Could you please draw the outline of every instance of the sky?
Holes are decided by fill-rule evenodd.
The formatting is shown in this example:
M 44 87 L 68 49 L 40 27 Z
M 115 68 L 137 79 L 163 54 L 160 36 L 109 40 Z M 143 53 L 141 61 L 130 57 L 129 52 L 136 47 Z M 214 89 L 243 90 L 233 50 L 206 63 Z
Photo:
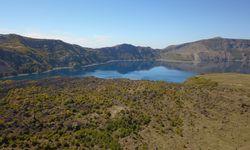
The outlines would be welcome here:
M 155 48 L 163 48 L 171 45 L 203 39 L 217 37 L 250 39 L 250 0 L 0 0 L 0 34 L 4 34 L 13 33 L 36 38 L 59 39 L 69 43 L 78 44 L 82 46 L 96 48 L 100 47 L 113 46 L 119 44 L 126 43 L 143 46 L 149 46 Z

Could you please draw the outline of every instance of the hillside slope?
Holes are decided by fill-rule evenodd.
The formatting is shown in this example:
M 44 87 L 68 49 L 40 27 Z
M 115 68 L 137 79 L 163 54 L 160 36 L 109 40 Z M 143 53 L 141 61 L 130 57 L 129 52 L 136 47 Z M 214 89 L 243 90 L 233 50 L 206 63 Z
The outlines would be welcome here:
M 149 59 L 153 60 L 156 55 L 156 51 L 148 47 L 137 47 L 132 45 L 124 44 L 111 47 L 96 49 L 86 48 L 76 45 L 69 44 L 59 40 L 34 39 L 13 34 L 8 35 L 0 35 L 0 76 L 4 76 L 25 73 L 30 73 L 46 71 L 56 67 L 77 67 L 90 64 L 97 63 L 105 62 L 113 60 L 126 60 Z
M 97 63 L 101 63 L 114 60 L 156 60 L 179 61 L 188 61 L 211 62 L 239 61 L 250 62 L 250 40 L 243 40 L 216 38 L 189 43 L 168 47 L 165 49 L 153 49 L 149 47 L 145 47 L 135 46 L 127 44 L 123 44 L 112 47 L 108 47 L 96 49 L 87 48 L 72 44 L 66 43 L 60 40 L 35 39 L 13 34 L 6 35 L 0 35 L 0 76 L 5 76 L 26 73 L 33 73 L 45 71 L 58 67 L 75 67 L 75 68 L 86 65 Z
M 170 46 L 164 49 L 161 55 L 163 59 L 184 60 L 189 61 L 215 61 L 219 62 L 226 61 L 250 61 L 250 40 L 233 39 L 219 38 L 211 38 L 213 39 L 202 40 L 194 42 L 182 44 L 174 46 Z
M 171 149 L 196 149 L 231 150 L 240 149 L 245 150 L 250 148 L 250 92 L 249 87 L 250 79 L 250 75 L 232 74 L 210 74 L 191 78 L 182 84 L 172 84 L 163 82 L 143 81 L 134 81 L 123 79 L 72 78 L 53 78 L 35 81 L 0 81 L 0 149 L 9 149 L 13 148 L 20 149 L 57 149 L 160 149 L 164 150 Z

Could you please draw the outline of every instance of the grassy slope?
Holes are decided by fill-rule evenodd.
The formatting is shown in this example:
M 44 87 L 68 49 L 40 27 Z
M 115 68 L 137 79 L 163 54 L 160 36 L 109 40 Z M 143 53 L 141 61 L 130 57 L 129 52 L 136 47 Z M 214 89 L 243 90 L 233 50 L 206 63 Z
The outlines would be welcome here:
M 206 79 L 210 79 L 217 82 L 221 85 L 226 87 L 227 86 L 238 89 L 249 89 L 250 91 L 250 79 L 248 74 L 243 74 L 229 73 L 226 73 L 222 74 L 208 74 L 204 76 L 200 76 L 206 78 Z
M 210 83 L 205 86 L 207 90 L 205 93 L 197 104 L 201 111 L 205 116 L 199 118 L 202 130 L 198 132 L 197 136 L 201 139 L 200 144 L 209 145 L 214 149 L 250 149 L 250 127 L 249 125 L 250 121 L 249 117 L 250 113 L 250 92 L 249 87 L 250 75 L 231 73 L 226 73 L 222 74 L 210 74 L 198 76 L 189 80 L 184 84 L 189 85 L 195 84 L 194 85 L 200 87 L 194 92 L 198 94 L 192 96 L 196 97 L 204 92 L 197 93 L 200 89 L 204 87 L 204 81 L 209 81 Z M 213 88 L 207 89 L 210 85 L 212 87 L 217 86 L 217 88 Z
M 63 149 L 84 147 L 88 149 L 117 149 L 121 148 L 128 149 L 204 149 L 250 149 L 250 121 L 249 117 L 250 113 L 250 92 L 249 87 L 250 75 L 232 74 L 209 74 L 191 78 L 183 84 L 171 84 L 163 82 L 141 81 L 134 81 L 123 79 L 72 78 L 62 78 L 46 79 L 38 81 L 0 81 L 0 145 L 1 149 L 6 148 L 35 148 L 40 149 L 51 148 L 59 148 Z

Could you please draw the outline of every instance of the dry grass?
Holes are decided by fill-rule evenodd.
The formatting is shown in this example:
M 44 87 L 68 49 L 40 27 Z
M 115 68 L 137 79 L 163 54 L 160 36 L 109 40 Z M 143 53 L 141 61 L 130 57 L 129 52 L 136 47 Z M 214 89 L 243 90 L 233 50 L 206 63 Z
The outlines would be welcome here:
M 199 76 L 207 79 L 210 79 L 217 82 L 221 85 L 226 87 L 237 88 L 250 89 L 250 76 L 247 74 L 231 73 L 219 73 L 217 74 L 209 74 Z

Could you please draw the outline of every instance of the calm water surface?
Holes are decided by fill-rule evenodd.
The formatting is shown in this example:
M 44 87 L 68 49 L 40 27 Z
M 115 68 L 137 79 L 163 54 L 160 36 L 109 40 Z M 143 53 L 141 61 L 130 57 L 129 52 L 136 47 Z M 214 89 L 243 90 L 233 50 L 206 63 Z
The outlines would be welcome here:
M 119 62 L 115 62 L 104 64 L 87 67 L 84 67 L 80 69 L 74 70 L 76 69 L 67 69 L 55 70 L 48 72 L 37 74 L 32 74 L 23 76 L 19 76 L 2 78 L 2 80 L 12 79 L 10 80 L 21 80 L 26 79 L 30 80 L 39 79 L 58 76 L 67 77 L 75 77 L 90 76 L 94 76 L 100 78 L 127 78 L 133 80 L 158 80 L 170 82 L 180 83 L 184 81 L 188 78 L 198 74 L 204 73 L 219 72 L 233 72 L 250 73 L 250 69 L 249 64 L 235 63 L 205 63 L 201 64 L 185 63 L 174 63 L 154 61 L 153 62 L 137 61 L 123 61 Z

